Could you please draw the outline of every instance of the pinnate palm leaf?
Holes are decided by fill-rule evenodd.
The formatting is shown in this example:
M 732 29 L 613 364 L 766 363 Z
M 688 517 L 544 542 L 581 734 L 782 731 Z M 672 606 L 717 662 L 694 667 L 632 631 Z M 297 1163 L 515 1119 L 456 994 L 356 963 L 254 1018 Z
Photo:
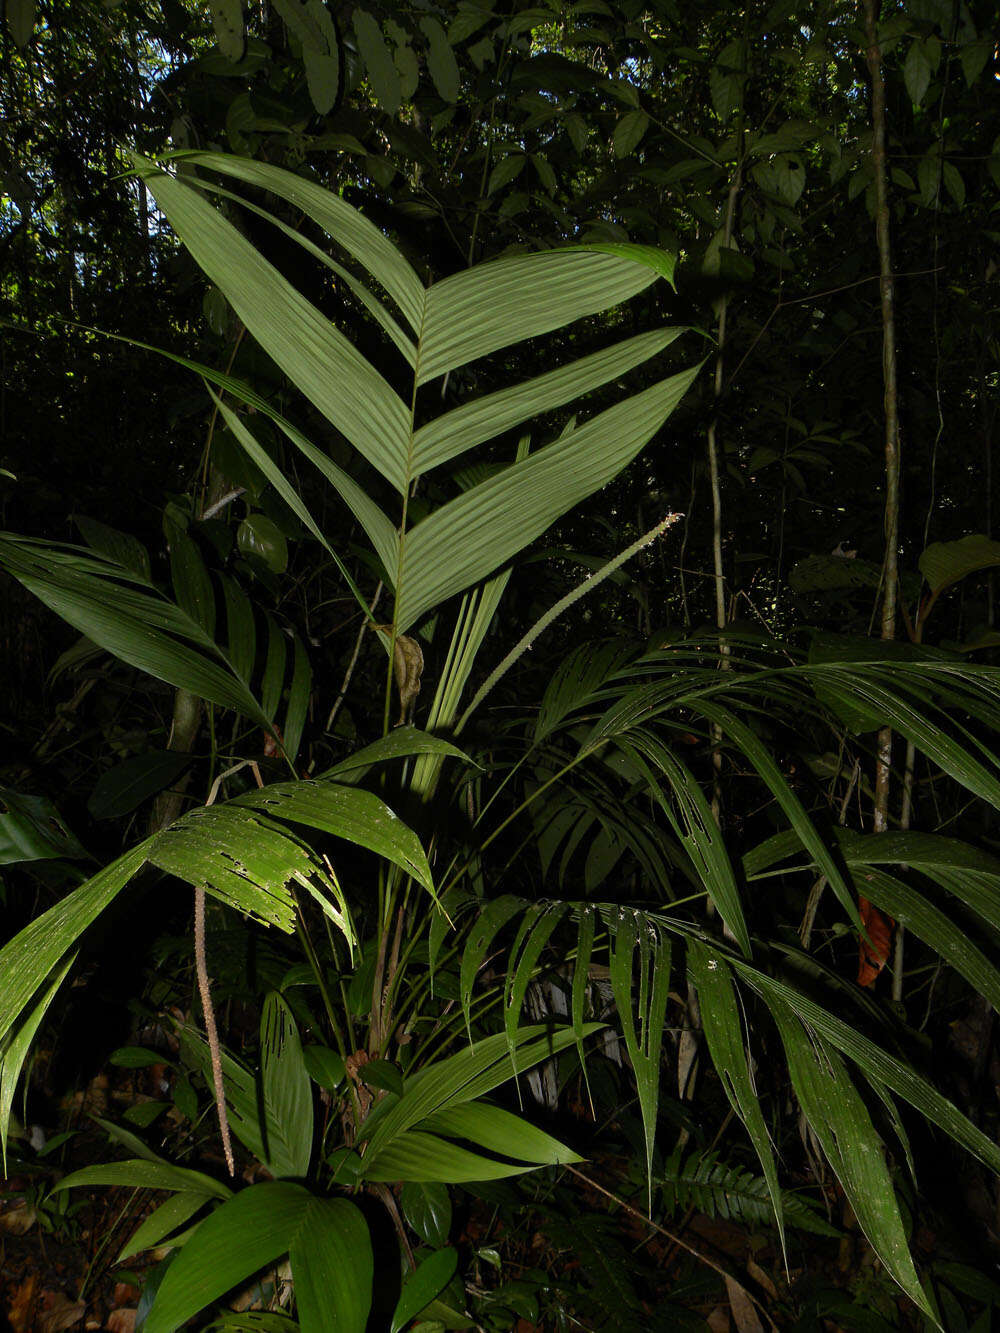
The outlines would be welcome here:
M 187 160 L 264 188 L 304 209 L 389 295 L 414 333 L 412 352 L 374 295 L 352 278 L 348 284 L 403 350 L 412 368 L 411 382 L 402 395 L 364 358 L 341 332 L 264 259 L 205 197 L 192 177 L 173 177 L 138 161 L 148 187 L 197 262 L 225 295 L 246 327 L 311 403 L 404 497 L 422 472 L 518 424 L 611 381 L 662 351 L 676 337 L 676 330 L 658 330 L 582 358 L 492 396 L 489 402 L 458 407 L 416 427 L 416 390 L 456 367 L 611 308 L 673 272 L 666 256 L 634 246 L 579 248 L 497 259 L 424 287 L 385 236 L 341 200 L 283 170 L 211 154 L 193 154 Z M 395 633 L 403 633 L 440 602 L 493 573 L 575 503 L 606 483 L 634 457 L 669 415 L 697 372 L 689 370 L 619 402 L 550 445 L 443 505 L 409 530 L 399 520 L 395 562 L 386 517 L 347 475 L 331 465 L 324 470 L 366 528 L 396 593 Z

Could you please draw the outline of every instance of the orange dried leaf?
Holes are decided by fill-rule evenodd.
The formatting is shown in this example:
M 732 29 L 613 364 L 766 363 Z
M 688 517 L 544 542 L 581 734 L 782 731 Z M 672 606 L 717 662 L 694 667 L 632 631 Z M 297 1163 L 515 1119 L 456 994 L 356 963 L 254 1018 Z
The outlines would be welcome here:
M 861 987 L 871 987 L 888 961 L 895 922 L 876 908 L 865 898 L 859 896 L 858 903 L 860 916 L 869 938 L 859 937 L 859 964 L 857 982 Z

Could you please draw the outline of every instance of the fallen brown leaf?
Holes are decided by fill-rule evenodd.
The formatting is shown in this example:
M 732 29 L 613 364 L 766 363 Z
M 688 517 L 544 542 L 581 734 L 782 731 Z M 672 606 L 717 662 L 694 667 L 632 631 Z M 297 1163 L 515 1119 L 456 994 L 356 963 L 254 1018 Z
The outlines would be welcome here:
M 37 1218 L 36 1210 L 23 1199 L 17 1201 L 9 1208 L 0 1214 L 0 1230 L 13 1235 L 23 1235 L 34 1225 Z
M 764 1333 L 764 1329 L 748 1291 L 738 1282 L 727 1274 L 725 1281 L 734 1323 L 738 1333 Z
M 133 1308 L 121 1308 L 112 1312 L 104 1326 L 108 1333 L 134 1333 L 137 1310 Z
M 9 1324 L 13 1333 L 31 1333 L 36 1299 L 37 1274 L 30 1274 L 14 1291 L 7 1308 Z
M 72 1302 L 63 1292 L 55 1292 L 43 1293 L 40 1303 L 41 1307 L 36 1317 L 34 1333 L 61 1333 L 79 1323 L 86 1313 L 86 1305 L 81 1302 Z
M 773 1298 L 777 1298 L 778 1291 L 770 1275 L 752 1258 L 748 1258 L 746 1262 L 747 1273 Z

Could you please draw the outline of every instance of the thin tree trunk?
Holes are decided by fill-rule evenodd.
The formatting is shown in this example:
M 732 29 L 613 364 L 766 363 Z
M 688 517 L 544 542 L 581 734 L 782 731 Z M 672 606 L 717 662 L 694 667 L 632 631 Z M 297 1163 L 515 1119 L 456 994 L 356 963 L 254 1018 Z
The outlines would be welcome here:
M 725 628 L 727 621 L 725 581 L 723 563 L 721 480 L 719 465 L 718 430 L 718 412 L 723 390 L 725 344 L 728 307 L 728 293 L 720 297 L 717 331 L 717 350 L 713 386 L 714 412 L 707 431 L 707 446 L 713 519 L 712 547 L 716 618 L 717 627 L 721 630 Z M 724 248 L 730 248 L 735 222 L 735 213 L 742 182 L 742 168 L 738 165 L 730 184 L 727 201 L 722 244 Z M 720 644 L 722 651 L 726 653 L 726 644 Z
M 867 58 L 871 79 L 876 238 L 879 256 L 881 309 L 883 334 L 884 438 L 886 486 L 884 521 L 884 585 L 881 618 L 881 638 L 888 641 L 896 637 L 900 492 L 900 455 L 894 307 L 894 281 L 891 257 L 886 138 L 885 88 L 877 36 L 877 16 L 875 0 L 863 0 L 867 46 Z M 876 779 L 875 816 L 876 832 L 886 828 L 892 736 L 889 728 L 879 733 L 879 759 Z
M 900 491 L 900 450 L 894 307 L 894 278 L 892 269 L 888 180 L 885 87 L 877 29 L 878 10 L 876 0 L 862 0 L 866 43 L 866 58 L 870 76 L 876 237 L 879 259 L 881 312 L 883 336 L 884 440 L 886 486 L 884 517 L 884 574 L 881 616 L 881 638 L 888 641 L 895 637 L 897 614 Z M 874 832 L 885 832 L 888 822 L 893 736 L 891 727 L 883 727 L 878 733 L 873 819 Z M 894 965 L 894 991 L 902 992 L 903 946 L 901 926 L 897 935 Z

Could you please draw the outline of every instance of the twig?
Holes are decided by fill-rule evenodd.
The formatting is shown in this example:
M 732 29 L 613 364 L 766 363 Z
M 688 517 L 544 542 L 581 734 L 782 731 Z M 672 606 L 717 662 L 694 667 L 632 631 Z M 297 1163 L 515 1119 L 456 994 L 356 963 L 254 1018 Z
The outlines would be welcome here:
M 197 885 L 194 891 L 194 948 L 197 980 L 210 1056 L 214 1094 L 224 1154 L 230 1176 L 235 1177 L 235 1164 L 225 1099 L 221 1051 L 207 968 L 205 917 L 206 902 L 204 885 Z M 205 806 L 214 804 L 222 782 L 243 767 L 250 765 L 259 788 L 263 783 L 256 761 L 243 761 L 215 778 Z
M 223 509 L 246 492 L 246 487 L 238 487 L 231 490 L 225 494 L 203 511 L 201 518 L 202 521 L 212 518 Z
M 748 1297 L 762 1312 L 770 1323 L 770 1317 L 763 1303 L 736 1278 L 719 1263 L 679 1236 L 671 1232 L 613 1192 L 569 1164 L 562 1164 L 565 1170 L 615 1203 L 630 1215 L 656 1231 L 674 1244 L 684 1249 L 699 1261 L 712 1269 L 726 1280 L 737 1283 L 746 1293 Z
M 329 733 L 331 729 L 348 690 L 358 659 L 365 631 L 371 620 L 364 619 L 359 629 L 352 654 L 340 690 L 335 699 L 326 723 L 325 731 Z M 380 579 L 368 609 L 370 617 L 378 605 L 384 586 Z
M 671 512 L 635 542 L 612 558 L 609 562 L 593 573 L 587 575 L 585 579 L 551 607 L 531 628 L 508 653 L 482 684 L 455 727 L 455 736 L 461 733 L 470 717 L 506 672 L 546 629 L 556 619 L 574 603 L 593 589 L 667 529 L 682 519 L 683 514 Z
M 804 950 L 809 951 L 812 931 L 820 900 L 828 882 L 825 875 L 821 875 L 815 882 L 810 892 L 802 922 L 799 928 L 800 941 Z M 838 818 L 838 826 L 843 827 L 846 822 L 846 812 L 853 792 L 860 778 L 860 760 L 856 758 L 847 789 L 841 802 Z

